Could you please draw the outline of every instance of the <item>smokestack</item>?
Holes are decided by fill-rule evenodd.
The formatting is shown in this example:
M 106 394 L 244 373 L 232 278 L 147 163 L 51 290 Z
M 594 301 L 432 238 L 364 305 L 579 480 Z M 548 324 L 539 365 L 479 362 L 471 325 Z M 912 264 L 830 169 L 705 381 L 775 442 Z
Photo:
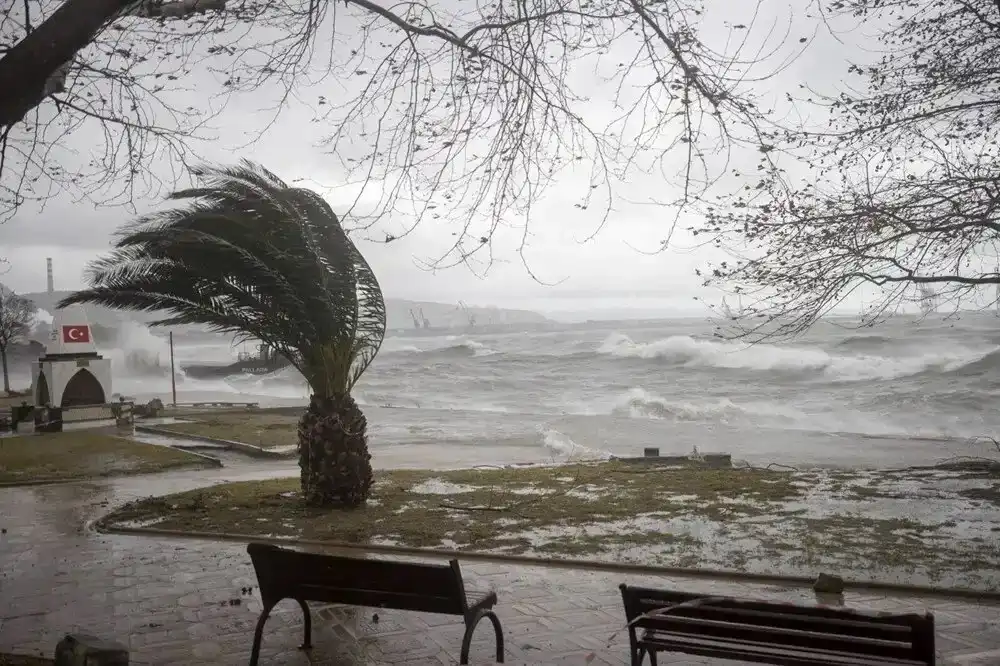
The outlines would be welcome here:
M 54 285 L 53 274 L 52 259 L 47 257 L 46 261 L 47 265 L 47 291 L 50 295 L 54 293 Z

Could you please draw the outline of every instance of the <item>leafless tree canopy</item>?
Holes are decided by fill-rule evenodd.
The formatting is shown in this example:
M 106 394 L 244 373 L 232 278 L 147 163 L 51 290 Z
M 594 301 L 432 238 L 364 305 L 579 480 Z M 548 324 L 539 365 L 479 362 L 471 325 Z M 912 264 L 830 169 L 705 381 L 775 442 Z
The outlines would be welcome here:
M 723 155 L 739 142 L 757 143 L 764 119 L 749 88 L 782 64 L 785 28 L 771 24 L 731 26 L 718 45 L 701 40 L 705 12 L 700 0 L 523 0 L 513 3 L 469 3 L 429 0 L 393 4 L 367 0 L 179 0 L 175 2 L 103 0 L 19 0 L 0 12 L 0 81 L 13 79 L 22 101 L 44 88 L 24 114 L 0 102 L 3 160 L 0 176 L 0 206 L 9 215 L 27 200 L 42 200 L 66 188 L 97 202 L 127 202 L 165 187 L 154 175 L 170 164 L 181 174 L 197 137 L 211 136 L 213 121 L 224 122 L 226 102 L 266 89 L 275 95 L 256 104 L 276 111 L 293 102 L 308 105 L 329 136 L 323 146 L 348 169 L 350 182 L 365 184 L 364 196 L 379 202 L 347 218 L 363 228 L 397 211 L 414 224 L 440 215 L 453 225 L 455 243 L 446 259 L 458 262 L 487 247 L 499 224 L 512 221 L 527 226 L 532 206 L 562 169 L 589 167 L 592 179 L 576 204 L 610 211 L 613 185 L 633 173 L 659 169 L 682 190 L 680 204 L 695 199 L 719 174 L 705 156 Z M 25 49 L 44 26 L 67 43 L 80 37 L 80 28 L 53 30 L 51 21 L 81 2 L 107 10 L 107 18 L 68 62 L 15 77 L 3 62 Z M 588 100 L 582 85 L 600 80 L 617 91 L 612 108 L 617 116 L 610 124 L 587 121 Z M 727 29 L 718 15 L 713 21 L 715 31 Z M 69 137 L 80 152 L 70 154 Z
M 773 134 L 756 173 L 746 175 L 743 190 L 734 200 L 708 207 L 705 224 L 694 230 L 735 255 L 734 260 L 712 267 L 704 276 L 708 282 L 726 284 L 758 306 L 749 308 L 741 333 L 749 336 L 793 334 L 804 329 L 865 283 L 880 295 L 866 310 L 861 321 L 870 325 L 914 297 L 915 292 L 932 290 L 954 307 L 995 303 L 995 285 L 1000 284 L 997 243 L 1000 237 L 1000 163 L 997 159 L 1000 127 L 1000 3 L 993 0 L 852 0 L 829 3 L 825 9 L 830 20 L 853 15 L 867 33 L 880 26 L 881 59 L 869 66 L 853 65 L 846 74 L 850 89 L 832 97 L 804 90 L 803 106 L 828 109 L 828 123 Z
M 34 319 L 36 308 L 32 302 L 16 294 L 5 286 L 0 284 L 0 364 L 3 376 L 3 387 L 5 392 L 10 393 L 10 386 L 7 359 L 7 352 L 10 345 L 22 339 L 29 331 Z
M 31 301 L 22 297 L 0 284 L 0 350 L 6 350 L 10 343 L 16 341 L 27 333 L 34 319 L 35 307 Z

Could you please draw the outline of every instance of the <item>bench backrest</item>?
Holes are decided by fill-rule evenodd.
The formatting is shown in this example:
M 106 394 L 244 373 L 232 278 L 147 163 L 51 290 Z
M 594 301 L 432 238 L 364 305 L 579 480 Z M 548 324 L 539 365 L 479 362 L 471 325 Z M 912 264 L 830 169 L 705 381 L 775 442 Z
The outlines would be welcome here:
M 267 544 L 252 543 L 247 547 L 258 578 L 262 599 L 265 605 L 271 605 L 284 598 L 296 598 L 309 601 L 432 612 L 458 615 L 466 612 L 467 604 L 462 576 L 457 559 L 447 565 L 358 558 L 299 552 Z
M 914 614 L 894 615 L 823 606 L 813 606 L 730 598 L 720 599 L 714 595 L 660 590 L 620 585 L 627 618 L 633 627 L 739 641 L 757 641 L 781 647 L 839 652 L 853 655 L 916 660 L 931 666 L 935 663 L 934 620 L 931 614 Z M 668 615 L 636 619 L 655 610 L 706 597 L 719 599 L 703 605 L 679 609 Z

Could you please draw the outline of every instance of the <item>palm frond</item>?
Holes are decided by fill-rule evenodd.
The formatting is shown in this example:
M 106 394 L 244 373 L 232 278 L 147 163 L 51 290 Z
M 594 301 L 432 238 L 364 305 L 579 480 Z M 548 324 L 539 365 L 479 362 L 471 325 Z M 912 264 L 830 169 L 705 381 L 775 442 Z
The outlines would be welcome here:
M 356 246 L 352 243 L 357 289 L 357 305 L 354 334 L 353 361 L 348 388 L 349 392 L 375 358 L 384 339 L 386 328 L 386 311 L 382 291 L 375 275 L 370 266 Z
M 301 371 L 317 394 L 328 395 L 348 393 L 377 354 L 385 333 L 385 309 L 381 291 L 370 266 L 344 231 L 330 206 L 312 191 L 288 186 L 270 171 L 245 160 L 234 167 L 199 167 L 193 171 L 201 186 L 175 192 L 170 199 L 187 204 L 141 217 L 120 230 L 112 253 L 91 263 L 86 274 L 89 288 L 67 297 L 59 304 L 94 303 L 114 308 L 164 313 L 155 325 L 200 324 L 218 332 L 257 338 L 285 356 Z

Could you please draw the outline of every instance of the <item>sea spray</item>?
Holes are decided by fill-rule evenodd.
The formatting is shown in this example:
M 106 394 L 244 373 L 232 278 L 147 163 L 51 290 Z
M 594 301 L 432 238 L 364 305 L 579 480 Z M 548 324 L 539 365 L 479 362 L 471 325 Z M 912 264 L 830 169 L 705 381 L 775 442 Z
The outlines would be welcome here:
M 499 353 L 481 342 L 464 336 L 447 336 L 436 338 L 430 338 L 418 345 L 410 342 L 404 342 L 388 337 L 381 350 L 383 354 L 404 355 L 418 354 L 423 355 L 450 356 L 487 356 Z
M 308 399 L 311 392 L 305 379 L 298 370 L 293 367 L 287 367 L 276 372 L 264 375 L 256 375 L 246 374 L 227 377 L 223 381 L 238 393 L 255 395 L 256 394 L 268 394 L 287 399 L 302 398 L 304 401 Z
M 117 328 L 114 340 L 102 346 L 101 352 L 111 358 L 113 377 L 124 377 L 169 376 L 170 366 L 170 352 L 168 340 L 152 333 L 148 327 L 138 322 L 126 320 Z M 174 369 L 178 376 L 182 376 L 184 372 L 178 367 Z
M 606 460 L 610 458 L 611 454 L 605 451 L 601 451 L 577 444 L 571 438 L 559 431 L 551 428 L 545 428 L 541 430 L 543 447 L 552 455 L 555 460 L 565 462 L 576 462 Z
M 776 419 L 791 422 L 809 417 L 797 410 L 770 403 L 757 402 L 737 403 L 727 397 L 700 401 L 680 401 L 670 400 L 642 388 L 633 388 L 617 398 L 611 413 L 615 415 L 625 415 L 636 418 L 674 419 L 681 421 L 714 421 L 727 422 L 734 420 Z
M 913 375 L 929 370 L 950 371 L 980 360 L 1000 347 L 978 350 L 954 348 L 945 351 L 898 357 L 867 355 L 833 355 L 822 349 L 800 346 L 779 346 L 767 344 L 746 345 L 735 342 L 694 338 L 690 336 L 673 336 L 646 343 L 637 343 L 624 333 L 611 333 L 597 349 L 599 354 L 628 359 L 658 360 L 665 363 L 691 367 L 787 373 L 836 381 L 857 381 L 891 379 Z

